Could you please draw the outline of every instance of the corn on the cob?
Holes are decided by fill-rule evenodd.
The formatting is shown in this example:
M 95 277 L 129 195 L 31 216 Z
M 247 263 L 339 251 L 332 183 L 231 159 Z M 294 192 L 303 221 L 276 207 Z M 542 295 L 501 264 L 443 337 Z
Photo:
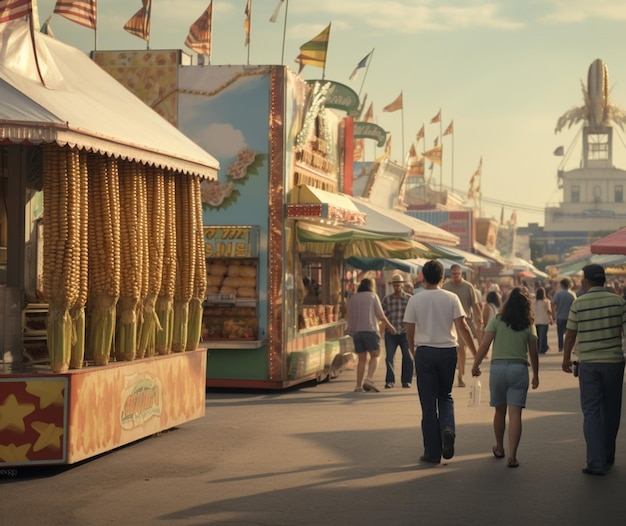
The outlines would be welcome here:
M 174 313 L 173 302 L 176 285 L 177 263 L 176 210 L 176 199 L 175 176 L 170 172 L 166 172 L 163 177 L 164 189 L 164 196 L 163 215 L 166 219 L 164 227 L 164 241 L 162 275 L 161 284 L 156 305 L 156 310 L 161 330 L 157 331 L 155 339 L 155 346 L 157 354 L 169 354 L 172 348 L 173 322 Z
M 121 272 L 120 253 L 120 208 L 118 162 L 113 158 L 94 154 L 88 156 L 90 213 L 89 230 L 89 292 L 87 338 L 87 352 L 96 365 L 106 365 L 109 361 L 113 348 L 116 320 L 116 306 L 120 292 Z
M 121 280 L 120 295 L 118 306 L 117 328 L 115 346 L 115 353 L 118 360 L 130 361 L 135 359 L 137 348 L 137 311 L 140 303 L 142 286 L 143 246 L 140 236 L 141 228 L 139 215 L 140 209 L 139 196 L 141 195 L 140 172 L 139 166 L 122 160 L 119 164 L 119 179 L 121 208 L 120 212 L 121 240 Z
M 155 309 L 158 295 L 161 288 L 162 277 L 166 214 L 164 212 L 165 199 L 164 194 L 165 185 L 164 180 L 164 173 L 162 169 L 153 167 L 147 167 L 145 172 L 147 215 L 150 220 L 147 224 L 148 233 L 145 237 L 144 250 L 147 257 L 145 276 L 147 280 L 147 291 L 143 305 L 143 316 L 140 333 L 137 353 L 138 357 L 155 355 L 156 333 L 162 329 Z
M 176 178 L 176 224 L 177 246 L 177 261 L 176 288 L 174 296 L 174 321 L 172 345 L 172 352 L 181 352 L 185 351 L 187 339 L 187 331 L 189 312 L 189 302 L 193 294 L 193 281 L 194 277 L 196 244 L 195 233 L 196 228 L 195 213 L 192 199 L 191 182 L 192 176 L 185 174 L 179 174 Z
M 203 228 L 200 182 L 199 177 L 191 177 L 190 185 L 195 227 L 195 262 L 193 278 L 193 290 L 192 297 L 189 303 L 189 316 L 187 333 L 186 350 L 195 350 L 198 346 L 200 339 L 202 330 L 203 308 L 203 301 L 206 293 L 207 281 L 206 261 L 205 254 Z
M 88 234 L 89 214 L 87 154 L 84 150 L 80 152 L 73 152 L 69 160 L 72 166 L 71 173 L 73 178 L 78 178 L 78 184 L 70 185 L 79 193 L 70 199 L 77 203 L 79 215 L 79 247 L 77 267 L 78 271 L 77 295 L 76 300 L 70 311 L 74 327 L 74 336 L 72 344 L 70 363 L 70 368 L 82 368 L 85 355 L 85 307 L 88 297 L 89 262 L 88 255 Z
M 64 372 L 68 370 L 70 362 L 73 330 L 71 317 L 69 311 L 75 304 L 79 296 L 80 262 L 78 255 L 80 248 L 80 209 L 76 197 L 80 190 L 80 181 L 73 178 L 68 166 L 74 166 L 74 157 L 79 154 L 66 148 L 60 149 L 55 145 L 45 145 L 43 149 L 44 237 L 44 258 L 43 273 L 44 295 L 49 304 L 49 314 L 47 326 L 48 336 L 48 349 L 53 372 Z

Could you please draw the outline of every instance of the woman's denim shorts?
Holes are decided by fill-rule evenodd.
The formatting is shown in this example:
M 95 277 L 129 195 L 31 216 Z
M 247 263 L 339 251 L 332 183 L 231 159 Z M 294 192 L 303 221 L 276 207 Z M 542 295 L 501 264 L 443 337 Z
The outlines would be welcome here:
M 358 332 L 353 335 L 354 346 L 356 354 L 378 350 L 381 348 L 381 335 L 377 332 L 361 331 L 363 332 Z
M 505 404 L 525 407 L 528 389 L 529 389 L 529 377 L 528 364 L 521 360 L 496 360 L 491 360 L 489 385 L 490 387 L 490 406 L 495 407 Z

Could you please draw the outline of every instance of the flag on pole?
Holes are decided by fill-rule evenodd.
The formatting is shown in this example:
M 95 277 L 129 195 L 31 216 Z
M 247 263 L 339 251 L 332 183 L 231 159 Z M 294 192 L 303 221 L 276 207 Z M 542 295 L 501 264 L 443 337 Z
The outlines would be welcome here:
M 403 109 L 403 95 L 402 90 L 400 94 L 392 103 L 391 103 L 384 107 L 382 111 L 385 112 L 395 112 L 395 111 Z
M 32 5 L 31 0 L 0 0 L 0 23 L 27 17 L 32 13 Z
M 371 102 L 367 110 L 363 119 L 364 122 L 372 122 L 373 120 L 374 115 L 373 112 L 373 102 Z
M 50 23 L 52 16 L 53 15 L 50 15 L 41 26 L 40 31 L 43 34 L 45 34 L 53 38 L 56 38 L 52 31 L 51 25 Z
M 478 166 L 476 170 L 473 174 L 470 180 L 470 184 L 467 196 L 469 198 L 474 198 L 478 194 L 480 194 L 481 187 L 479 178 L 482 173 L 482 164 L 483 160 L 482 155 Z
M 418 141 L 424 138 L 424 133 L 425 133 L 424 129 L 424 125 L 422 125 L 416 136 L 416 141 Z
M 436 123 L 440 122 L 441 118 L 441 110 L 439 110 L 439 112 L 432 118 L 430 122 L 432 123 Z
M 453 122 L 452 120 L 450 123 L 443 133 L 443 136 L 449 135 L 454 133 Z
M 285 2 L 285 0 L 279 0 L 279 1 L 271 16 L 269 20 L 271 22 L 276 22 L 280 11 L 282 6 Z
M 90 28 L 95 30 L 97 25 L 97 0 L 57 0 L 53 13 L 60 15 L 69 20 L 85 27 Z
M 211 1 L 209 5 L 203 13 L 190 27 L 189 33 L 185 41 L 185 45 L 200 55 L 206 55 L 210 56 L 211 52 L 212 15 L 213 2 Z
M 426 151 L 422 153 L 425 158 L 440 166 L 442 165 L 442 146 L 440 145 Z
M 250 43 L 250 39 L 251 17 L 251 0 L 247 0 L 246 6 L 244 11 L 245 17 L 244 23 L 243 25 L 245 33 L 245 39 L 244 46 L 248 46 Z
M 353 71 L 349 78 L 352 82 L 355 79 L 359 69 L 367 67 L 367 63 L 372 52 L 370 52 L 359 62 Z
M 144 40 L 149 41 L 150 37 L 150 26 L 151 4 L 151 0 L 142 0 L 142 8 L 137 11 L 124 25 L 124 29 L 128 32 Z
M 472 177 L 480 177 L 482 173 L 482 166 L 483 160 L 482 156 L 481 156 L 478 167 L 477 168 Z
M 562 146 L 560 146 L 556 148 L 553 153 L 556 156 L 563 156 L 564 154 L 564 147 Z
M 310 65 L 318 67 L 325 68 L 326 58 L 331 26 L 330 23 L 323 31 L 311 40 L 300 46 L 300 54 L 296 57 L 296 61 L 300 64 L 299 72 L 301 72 L 306 65 Z

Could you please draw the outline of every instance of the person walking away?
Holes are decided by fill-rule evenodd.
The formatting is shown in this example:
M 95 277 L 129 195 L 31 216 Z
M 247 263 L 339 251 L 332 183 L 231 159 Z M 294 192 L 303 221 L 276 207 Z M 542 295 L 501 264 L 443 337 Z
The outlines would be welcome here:
M 538 343 L 537 345 L 539 354 L 545 354 L 548 350 L 548 341 L 547 336 L 549 326 L 554 323 L 550 301 L 546 297 L 545 289 L 542 287 L 538 287 L 535 293 L 535 299 L 533 303 L 533 307 L 534 321 L 538 338 Z
M 380 354 L 380 347 L 381 339 L 378 327 L 378 321 L 381 320 L 391 334 L 396 334 L 396 330 L 384 314 L 380 300 L 374 292 L 374 281 L 366 277 L 361 282 L 356 293 L 351 296 L 347 303 L 347 319 L 348 323 L 346 333 L 352 336 L 358 360 L 357 365 L 357 384 L 354 392 L 370 391 L 379 392 L 374 381 L 374 375 L 376 371 Z M 367 375 L 364 380 L 366 366 L 367 364 Z
M 407 305 L 404 318 L 409 346 L 414 358 L 418 391 L 422 412 L 421 423 L 424 451 L 420 461 L 437 464 L 441 462 L 441 457 L 448 460 L 454 456 L 454 446 L 456 434 L 452 391 L 457 361 L 458 345 L 457 336 L 463 338 L 473 354 L 477 353 L 472 335 L 465 319 L 465 312 L 457 295 L 441 288 L 444 274 L 443 265 L 438 261 L 432 260 L 425 263 L 422 270 L 424 278 L 423 291 L 411 297 Z
M 570 311 L 564 342 L 562 369 L 567 373 L 572 373 L 572 353 L 576 343 L 576 349 L 581 408 L 583 413 L 583 432 L 586 443 L 586 464 L 582 472 L 589 475 L 605 475 L 606 471 L 615 461 L 616 441 L 620 423 L 625 362 L 622 347 L 622 337 L 626 324 L 626 301 L 621 297 L 605 290 L 604 285 L 606 280 L 604 268 L 596 263 L 583 267 L 583 283 L 586 293 L 573 301 Z
M 552 311 L 553 317 L 556 321 L 557 334 L 558 350 L 559 352 L 563 352 L 564 343 L 563 342 L 570 308 L 576 296 L 571 289 L 571 280 L 568 278 L 563 278 L 560 282 L 560 290 L 555 293 L 552 299 Z
M 458 264 L 453 264 L 450 268 L 450 279 L 443 284 L 442 289 L 455 293 L 458 296 L 464 309 L 467 323 L 469 326 L 473 337 L 477 337 L 477 328 L 482 327 L 482 318 L 481 301 L 475 288 L 471 283 L 463 279 L 461 266 Z M 465 373 L 466 355 L 466 346 L 464 341 L 459 340 L 458 345 L 458 387 L 466 387 L 463 378 Z
M 490 319 L 497 314 L 501 306 L 500 296 L 497 292 L 492 290 L 487 293 L 485 299 L 486 301 L 483 307 L 482 312 L 482 330 L 484 331 L 487 324 Z M 485 357 L 485 359 L 488 359 L 488 353 Z
M 533 389 L 537 389 L 539 382 L 539 370 L 537 346 L 537 334 L 533 319 L 530 298 L 518 286 L 511 291 L 508 301 L 503 304 L 501 313 L 489 320 L 472 368 L 472 375 L 477 378 L 481 373 L 480 366 L 493 341 L 493 346 L 489 381 L 490 393 L 490 405 L 496 409 L 493 422 L 496 445 L 491 449 L 496 458 L 505 458 L 504 439 L 507 411 L 509 422 L 509 448 L 508 467 L 514 468 L 519 466 L 517 454 L 522 432 L 522 410 L 525 406 L 529 384 L 528 366 L 530 361 L 532 372 L 531 384 Z
M 393 288 L 393 292 L 382 299 L 382 306 L 384 313 L 396 330 L 396 334 L 392 334 L 388 331 L 384 332 L 386 374 L 385 381 L 385 388 L 392 388 L 395 382 L 394 359 L 398 345 L 402 353 L 401 375 L 402 388 L 410 388 L 413 375 L 414 366 L 412 357 L 409 351 L 406 329 L 403 319 L 407 303 L 412 295 L 407 293 L 403 290 L 405 283 L 404 278 L 400 275 L 393 275 L 390 283 Z

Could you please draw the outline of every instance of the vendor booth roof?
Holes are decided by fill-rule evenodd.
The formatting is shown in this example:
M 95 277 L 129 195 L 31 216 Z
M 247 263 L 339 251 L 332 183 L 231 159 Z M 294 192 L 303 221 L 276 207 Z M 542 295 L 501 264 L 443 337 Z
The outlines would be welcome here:
M 417 241 L 430 243 L 431 242 L 449 246 L 454 246 L 459 244 L 459 237 L 449 232 L 431 224 L 408 215 L 396 210 L 390 209 L 385 209 L 372 204 L 357 197 L 349 197 L 360 211 L 366 214 L 366 223 L 362 228 L 366 230 L 383 234 L 391 234 L 406 237 L 412 237 Z
M 394 258 L 377 258 L 352 256 L 346 259 L 346 263 L 353 268 L 365 271 L 370 270 L 398 270 L 412 274 L 418 274 L 421 266 L 411 261 Z
M 591 244 L 591 252 L 594 254 L 613 254 L 626 255 L 626 227 L 613 233 Z
M 219 166 L 216 160 L 90 60 L 84 53 L 53 38 L 35 31 L 31 39 L 28 21 L 18 20 L 0 24 L 0 141 L 22 144 L 57 143 L 146 164 L 158 166 L 174 171 L 214 177 Z M 36 55 L 33 51 L 32 41 L 36 44 Z M 45 84 L 40 81 L 39 70 Z
M 457 260 L 468 265 L 475 266 L 480 266 L 487 267 L 491 265 L 492 261 L 487 258 L 453 247 L 446 247 L 433 243 L 428 243 L 433 249 L 443 254 L 444 257 L 451 260 Z
M 555 267 L 558 276 L 573 276 L 582 273 L 583 266 L 590 264 L 597 264 L 602 266 L 605 268 L 609 267 L 626 265 L 626 255 L 613 254 L 595 254 L 579 260 L 567 263 L 563 265 Z

